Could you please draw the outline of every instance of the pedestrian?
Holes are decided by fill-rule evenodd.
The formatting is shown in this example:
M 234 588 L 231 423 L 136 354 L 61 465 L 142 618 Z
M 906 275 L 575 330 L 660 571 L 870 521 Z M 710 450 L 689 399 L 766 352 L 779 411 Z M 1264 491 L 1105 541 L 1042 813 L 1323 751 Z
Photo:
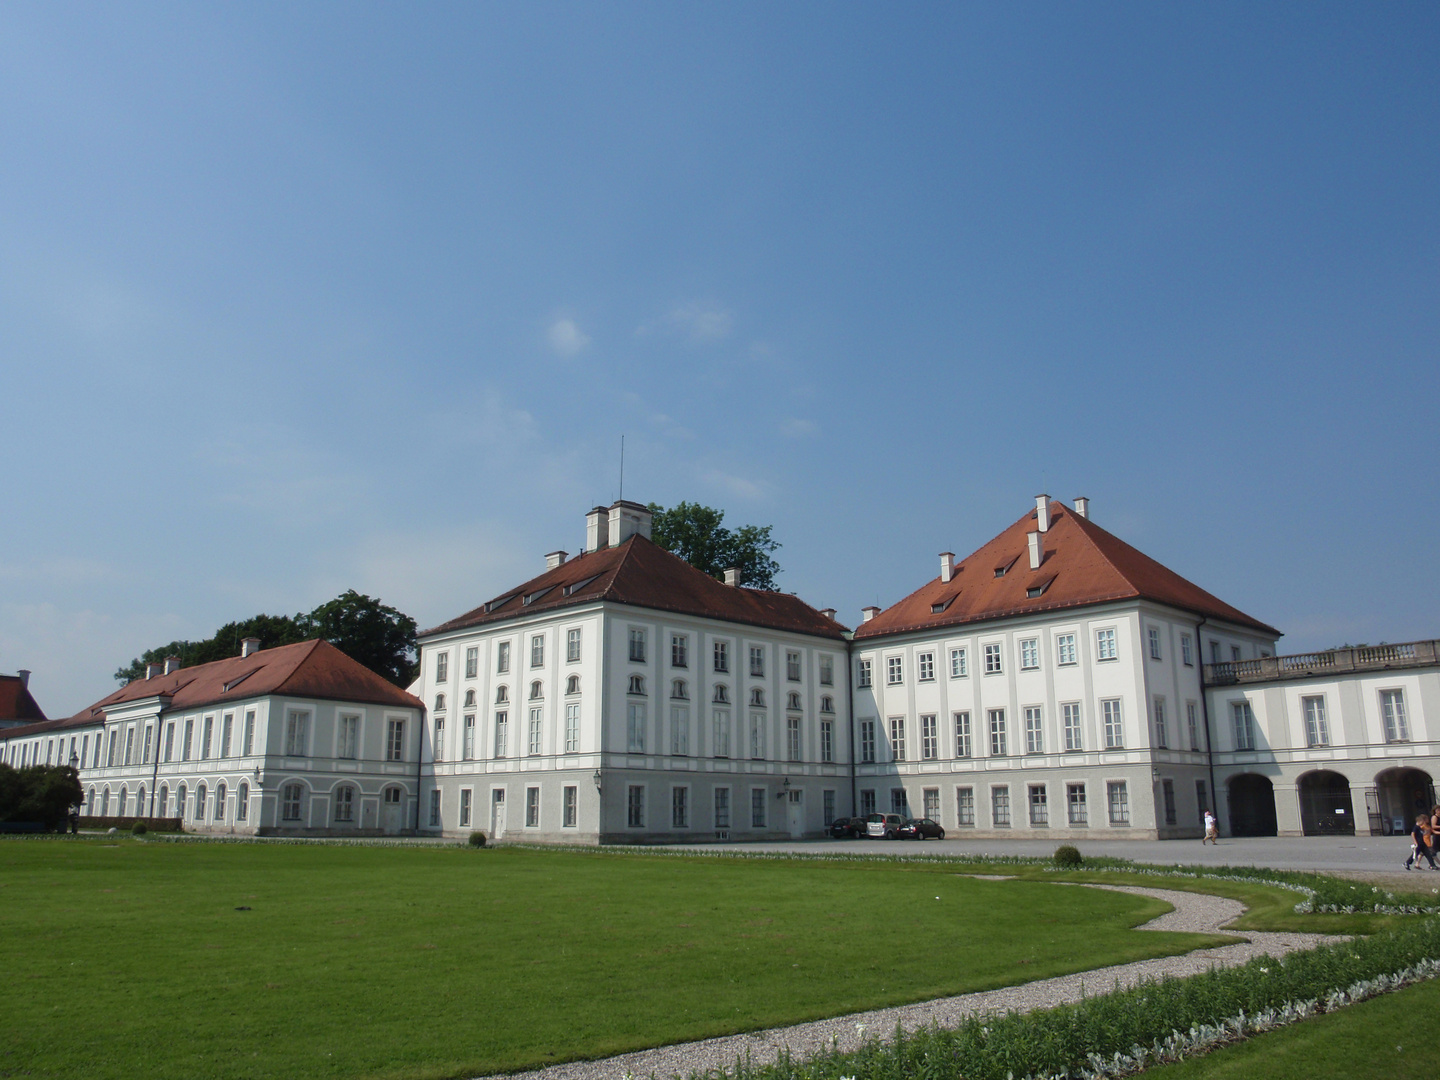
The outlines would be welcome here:
M 1430 842 L 1430 820 L 1425 814 L 1419 814 L 1416 818 L 1411 830 L 1412 844 L 1412 851 L 1404 866 L 1407 871 L 1411 870 L 1418 856 L 1424 856 L 1432 870 L 1440 869 L 1436 864 Z
M 1202 840 L 1202 846 L 1207 840 L 1218 847 L 1218 823 L 1216 818 L 1211 810 L 1207 808 L 1204 813 L 1204 825 L 1205 831 Z

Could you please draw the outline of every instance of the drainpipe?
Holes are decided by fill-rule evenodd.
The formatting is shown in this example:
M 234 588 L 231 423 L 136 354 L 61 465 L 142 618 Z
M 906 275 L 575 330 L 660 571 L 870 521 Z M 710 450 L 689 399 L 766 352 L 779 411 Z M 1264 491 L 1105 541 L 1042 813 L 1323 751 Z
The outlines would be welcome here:
M 1218 791 L 1216 787 L 1213 745 L 1205 679 L 1203 672 L 1204 662 L 1203 640 L 1201 634 L 1201 629 L 1208 620 L 1203 616 L 1196 626 L 1196 654 L 1201 692 L 1201 703 L 1206 742 L 1206 751 L 1210 782 L 1211 798 L 1214 803 L 1212 810 L 1216 817 L 1218 835 Z
M 417 752 L 416 814 L 415 835 L 419 836 L 420 830 L 423 772 L 423 745 L 426 732 L 426 710 L 422 707 L 418 722 L 419 726 Z
M 854 682 L 853 655 L 853 633 L 847 636 L 846 666 L 847 670 L 847 710 L 848 714 L 849 766 L 852 801 L 851 806 L 851 818 L 856 817 L 858 810 L 858 802 L 855 751 L 853 694 Z
M 161 715 L 157 713 L 155 720 L 155 739 L 153 747 L 154 753 L 154 766 L 149 796 L 150 806 L 149 816 L 153 818 L 157 782 L 158 784 L 158 768 L 161 750 L 162 728 Z

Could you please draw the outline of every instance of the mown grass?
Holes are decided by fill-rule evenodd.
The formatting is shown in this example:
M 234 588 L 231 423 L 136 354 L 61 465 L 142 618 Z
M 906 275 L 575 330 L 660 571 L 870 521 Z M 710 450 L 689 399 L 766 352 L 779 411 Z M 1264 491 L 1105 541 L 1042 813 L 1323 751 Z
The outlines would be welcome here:
M 1435 1060 L 1432 1018 L 1440 1014 L 1440 980 L 1432 980 L 1235 1044 L 1177 1064 L 1144 1071 L 1147 1080 L 1433 1080 L 1440 1072 Z
M 1209 945 L 1203 936 L 1130 931 L 1166 908 L 1155 900 L 1107 892 L 1054 887 L 1053 880 L 978 881 L 945 864 L 841 863 L 543 851 L 165 843 L 114 840 L 0 842 L 0 934 L 10 996 L 0 1075 L 101 1077 L 463 1077 L 771 1026 L 1025 981 Z

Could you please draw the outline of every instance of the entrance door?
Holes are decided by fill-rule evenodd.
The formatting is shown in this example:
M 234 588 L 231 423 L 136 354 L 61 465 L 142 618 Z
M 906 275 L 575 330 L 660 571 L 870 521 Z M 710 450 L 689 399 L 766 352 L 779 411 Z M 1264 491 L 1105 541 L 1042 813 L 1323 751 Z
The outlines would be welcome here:
M 394 787 L 385 789 L 382 813 L 382 830 L 387 835 L 397 835 L 402 829 L 401 789 Z
M 506 827 L 506 802 L 504 789 L 495 789 L 492 794 L 491 840 L 501 839 L 504 835 Z
M 790 790 L 788 794 L 787 806 L 789 835 L 793 839 L 801 839 L 804 834 L 804 815 L 803 790 Z

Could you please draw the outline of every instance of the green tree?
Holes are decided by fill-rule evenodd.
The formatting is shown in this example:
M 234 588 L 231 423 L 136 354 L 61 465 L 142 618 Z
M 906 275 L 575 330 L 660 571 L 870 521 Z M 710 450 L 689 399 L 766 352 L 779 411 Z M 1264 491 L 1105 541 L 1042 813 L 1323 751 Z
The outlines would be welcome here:
M 723 526 L 724 511 L 698 504 L 682 502 L 668 510 L 652 502 L 648 508 L 652 514 L 652 538 L 654 542 L 708 575 L 723 580 L 726 569 L 740 568 L 742 583 L 747 587 L 772 591 L 776 588 L 774 579 L 782 570 L 771 554 L 782 546 L 771 537 L 772 526 L 746 525 L 734 531 Z
M 62 829 L 72 807 L 80 805 L 83 795 L 77 771 L 69 766 L 30 766 L 19 770 L 0 762 L 0 821 L 38 822 L 50 829 Z

